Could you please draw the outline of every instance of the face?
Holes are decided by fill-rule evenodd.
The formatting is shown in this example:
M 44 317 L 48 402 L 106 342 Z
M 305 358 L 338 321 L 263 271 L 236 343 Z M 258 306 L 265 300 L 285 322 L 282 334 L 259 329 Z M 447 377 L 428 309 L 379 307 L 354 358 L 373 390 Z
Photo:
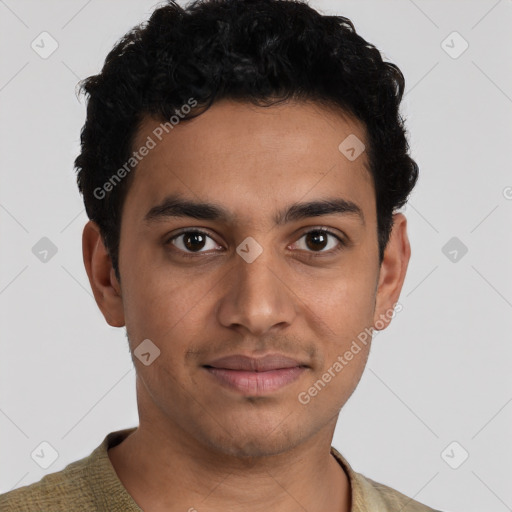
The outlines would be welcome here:
M 119 255 L 120 286 L 110 268 L 110 286 L 105 278 L 99 286 L 94 276 L 94 251 L 85 249 L 93 245 L 84 231 L 84 254 L 93 262 L 86 266 L 100 307 L 110 325 L 126 326 L 132 354 L 143 353 L 142 360 L 133 355 L 138 377 L 137 389 L 140 420 L 164 431 L 180 432 L 185 442 L 195 442 L 230 455 L 273 455 L 296 446 L 335 426 L 338 413 L 356 387 L 366 363 L 371 339 L 360 335 L 397 302 L 409 256 L 404 217 L 399 213 L 384 262 L 379 267 L 375 194 L 365 151 L 355 160 L 347 158 L 337 147 L 350 134 L 365 142 L 364 127 L 340 112 L 303 102 L 265 108 L 223 100 L 198 117 L 175 126 L 158 141 L 154 134 L 161 122 L 146 117 L 133 147 L 141 147 L 150 135 L 157 143 L 138 165 L 123 208 Z

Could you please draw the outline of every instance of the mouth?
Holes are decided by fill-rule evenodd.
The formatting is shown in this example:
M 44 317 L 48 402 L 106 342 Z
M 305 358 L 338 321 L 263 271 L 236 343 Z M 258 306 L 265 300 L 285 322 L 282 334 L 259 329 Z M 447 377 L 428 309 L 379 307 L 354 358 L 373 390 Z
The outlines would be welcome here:
M 304 363 L 280 354 L 273 354 L 258 358 L 241 355 L 234 355 L 218 359 L 203 366 L 218 384 L 245 395 L 260 396 L 274 392 L 296 381 L 309 367 Z

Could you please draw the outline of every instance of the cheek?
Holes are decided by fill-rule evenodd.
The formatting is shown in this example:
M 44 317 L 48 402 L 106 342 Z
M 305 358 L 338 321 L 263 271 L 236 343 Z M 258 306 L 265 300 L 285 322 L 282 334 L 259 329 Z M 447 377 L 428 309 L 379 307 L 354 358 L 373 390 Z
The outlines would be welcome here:
M 321 277 L 304 277 L 297 286 L 300 290 L 298 295 L 311 313 L 312 319 L 316 318 L 318 322 L 324 324 L 324 329 L 332 334 L 330 338 L 342 340 L 356 335 L 365 328 L 372 325 L 375 297 L 375 276 L 367 271 L 359 273 L 356 267 L 348 265 L 344 268 Z
M 122 268 L 122 290 L 125 315 L 127 326 L 133 334 L 150 338 L 157 335 L 166 329 L 170 329 L 185 314 L 193 293 L 188 286 L 184 286 L 181 269 L 173 269 L 165 259 L 165 251 L 152 242 L 142 239 L 138 241 L 135 237 L 126 236 L 121 239 L 120 252 Z
M 373 324 L 374 297 L 374 274 L 353 271 L 342 271 L 324 283 L 317 281 L 315 286 L 308 280 L 304 280 L 302 291 L 304 302 L 309 306 L 303 310 L 308 315 L 311 328 L 316 334 L 315 338 L 321 355 L 318 366 L 307 383 L 311 392 L 310 398 L 318 396 L 317 405 L 322 404 L 326 407 L 335 407 L 344 403 L 358 384 L 365 367 L 371 343 L 371 333 L 370 328 Z M 303 389 L 309 395 L 308 389 Z
M 184 286 L 172 279 L 159 278 L 155 279 L 133 280 L 130 287 L 126 290 L 125 313 L 127 326 L 131 327 L 131 332 L 141 336 L 163 341 L 166 337 L 172 336 L 173 330 L 182 327 L 194 313 L 194 305 L 199 301 L 195 288 L 190 286 Z
M 310 320 L 319 351 L 318 364 L 301 389 L 297 399 L 303 405 L 310 407 L 310 412 L 314 410 L 314 415 L 330 418 L 338 413 L 356 388 L 365 368 L 371 344 L 371 333 L 369 329 L 372 325 L 374 299 L 371 285 L 362 286 L 361 281 L 347 279 L 332 283 L 327 292 L 313 296 L 309 302 L 311 309 Z
M 219 277 L 212 274 L 201 276 L 196 272 L 179 268 L 171 268 L 170 264 L 165 267 L 140 262 L 134 268 L 143 268 L 144 271 L 132 273 L 125 283 L 123 294 L 126 324 L 133 350 L 143 339 L 150 339 L 161 350 L 161 362 L 180 362 L 175 367 L 177 372 L 182 367 L 187 351 L 196 350 L 196 344 L 205 343 L 205 336 L 209 333 L 207 322 L 211 322 L 211 314 L 214 310 L 219 289 Z
M 201 301 L 194 287 L 163 276 L 151 278 L 147 272 L 144 279 L 132 279 L 126 291 L 127 297 L 125 305 L 126 326 L 134 361 L 138 367 L 137 372 L 147 388 L 152 394 L 155 402 L 163 401 L 171 393 L 175 398 L 184 393 L 185 388 L 190 388 L 191 371 L 187 364 L 187 352 L 195 349 L 191 341 L 204 339 L 204 327 L 199 314 Z M 137 360 L 137 347 L 147 338 L 159 349 L 158 356 L 147 366 Z

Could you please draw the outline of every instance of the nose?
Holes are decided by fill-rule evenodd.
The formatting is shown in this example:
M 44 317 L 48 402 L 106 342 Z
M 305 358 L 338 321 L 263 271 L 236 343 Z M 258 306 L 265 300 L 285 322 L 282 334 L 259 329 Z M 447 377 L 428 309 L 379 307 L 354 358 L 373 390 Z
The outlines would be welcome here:
M 245 330 L 255 336 L 261 336 L 273 329 L 284 328 L 292 324 L 297 312 L 297 297 L 293 290 L 293 284 L 287 281 L 287 272 L 281 269 L 282 263 L 273 258 L 270 250 L 264 250 L 251 264 L 239 256 L 231 272 L 226 275 L 222 284 L 223 294 L 218 304 L 217 313 L 219 322 L 224 326 L 232 329 Z

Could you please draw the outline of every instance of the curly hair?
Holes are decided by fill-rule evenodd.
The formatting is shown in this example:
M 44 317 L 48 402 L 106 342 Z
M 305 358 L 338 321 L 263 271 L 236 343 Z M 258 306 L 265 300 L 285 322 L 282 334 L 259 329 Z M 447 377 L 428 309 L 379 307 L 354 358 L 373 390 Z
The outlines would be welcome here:
M 81 132 L 81 152 L 74 162 L 79 190 L 82 194 L 88 217 L 97 223 L 119 280 L 118 253 L 123 202 L 135 171 L 116 186 L 102 189 L 102 195 L 96 193 L 131 156 L 133 140 L 146 114 L 166 122 L 193 96 L 199 107 L 181 119 L 186 120 L 199 115 L 220 99 L 238 100 L 266 107 L 291 99 L 316 102 L 337 108 L 361 121 L 366 129 L 366 150 L 376 196 L 378 246 L 380 264 L 392 230 L 394 210 L 404 205 L 418 178 L 418 166 L 410 156 L 404 121 L 399 109 L 404 90 L 404 76 L 395 64 L 383 61 L 379 50 L 356 33 L 353 23 L 347 17 L 322 15 L 302 0 L 196 0 L 183 8 L 171 0 L 156 9 L 147 21 L 133 28 L 121 38 L 107 56 L 101 72 L 79 82 L 80 92 L 88 95 L 86 120 Z

